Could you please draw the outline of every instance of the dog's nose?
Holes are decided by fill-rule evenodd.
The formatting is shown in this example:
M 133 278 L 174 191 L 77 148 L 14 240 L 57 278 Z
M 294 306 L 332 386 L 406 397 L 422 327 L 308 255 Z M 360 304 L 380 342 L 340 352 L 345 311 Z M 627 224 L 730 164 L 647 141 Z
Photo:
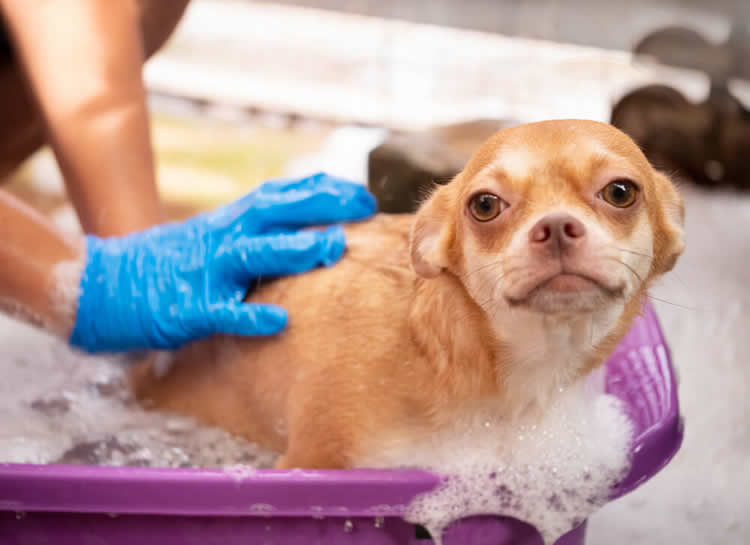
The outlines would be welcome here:
M 544 247 L 551 248 L 562 251 L 573 247 L 577 245 L 585 238 L 586 232 L 585 226 L 578 220 L 569 214 L 561 213 L 547 215 L 539 220 L 532 228 L 529 233 L 529 237 L 532 247 L 536 247 L 540 248 Z

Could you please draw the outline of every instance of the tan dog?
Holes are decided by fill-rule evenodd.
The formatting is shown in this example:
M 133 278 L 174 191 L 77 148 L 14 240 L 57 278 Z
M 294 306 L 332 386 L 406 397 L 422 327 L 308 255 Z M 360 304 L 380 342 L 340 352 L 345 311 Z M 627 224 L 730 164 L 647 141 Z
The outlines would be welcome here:
M 290 312 L 290 327 L 279 336 L 265 339 L 213 338 L 181 350 L 167 375 L 157 379 L 147 363 L 134 370 L 133 381 L 138 398 L 151 406 L 187 414 L 283 453 L 278 467 L 342 468 L 380 464 L 409 465 L 411 444 L 483 408 L 507 420 L 545 410 L 558 392 L 602 364 L 639 313 L 648 285 L 673 266 L 682 249 L 683 204 L 669 179 L 654 170 L 632 140 L 612 126 L 588 121 L 562 120 L 536 123 L 503 130 L 487 141 L 453 182 L 436 190 L 415 215 L 386 216 L 346 227 L 349 251 L 337 266 L 277 280 L 252 292 L 248 300 L 282 305 Z M 384 462 L 377 456 L 387 447 L 394 453 Z

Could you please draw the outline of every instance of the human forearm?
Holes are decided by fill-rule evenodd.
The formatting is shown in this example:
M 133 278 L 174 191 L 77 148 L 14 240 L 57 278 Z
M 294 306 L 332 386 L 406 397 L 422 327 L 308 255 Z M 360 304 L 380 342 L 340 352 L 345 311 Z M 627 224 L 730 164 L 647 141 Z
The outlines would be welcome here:
M 19 55 L 45 120 L 49 137 L 84 229 L 101 236 L 118 235 L 143 229 L 163 220 L 155 183 L 154 166 L 142 74 L 144 56 L 137 1 L 102 2 L 98 0 L 44 0 L 32 3 L 0 0 L 0 5 L 17 44 Z
M 27 321 L 67 338 L 73 327 L 78 297 L 78 289 L 83 262 L 81 242 L 68 239 L 55 229 L 51 223 L 33 210 L 0 189 L 0 308 Z

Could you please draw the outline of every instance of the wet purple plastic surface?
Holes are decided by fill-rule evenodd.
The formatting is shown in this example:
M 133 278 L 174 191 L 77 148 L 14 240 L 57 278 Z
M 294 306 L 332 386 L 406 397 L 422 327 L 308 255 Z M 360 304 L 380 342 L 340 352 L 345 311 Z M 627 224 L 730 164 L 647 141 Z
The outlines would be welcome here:
M 77 466 L 45 466 L 0 464 L 0 544 L 70 545 L 105 544 L 245 545 L 252 543 L 271 545 L 415 545 L 431 542 L 417 534 L 414 527 L 400 518 L 411 498 L 438 485 L 440 477 L 426 472 L 367 470 L 345 471 L 256 471 L 241 477 L 218 470 L 124 468 Z M 632 469 L 612 493 L 615 499 L 645 482 L 667 464 L 681 446 L 683 429 L 678 407 L 677 390 L 669 353 L 654 311 L 649 305 L 607 363 L 606 390 L 624 400 L 637 433 L 631 448 Z M 443 538 L 446 545 L 541 545 L 541 539 L 534 529 L 516 520 L 489 516 L 463 520 L 450 527 Z M 583 545 L 585 536 L 585 524 L 557 540 L 557 545 Z

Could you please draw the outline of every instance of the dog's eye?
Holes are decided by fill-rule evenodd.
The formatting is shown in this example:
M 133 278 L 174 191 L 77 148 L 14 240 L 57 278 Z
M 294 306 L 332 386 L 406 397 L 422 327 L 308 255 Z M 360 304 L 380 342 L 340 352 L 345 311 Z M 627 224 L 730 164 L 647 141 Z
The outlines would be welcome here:
M 497 217 L 507 206 L 503 200 L 495 195 L 488 193 L 481 193 L 472 197 L 469 204 L 469 208 L 472 215 L 475 219 L 481 222 L 487 222 Z
M 636 200 L 638 189 L 634 182 L 626 179 L 619 179 L 609 183 L 600 193 L 600 197 L 609 204 L 618 208 L 625 208 L 631 206 Z

